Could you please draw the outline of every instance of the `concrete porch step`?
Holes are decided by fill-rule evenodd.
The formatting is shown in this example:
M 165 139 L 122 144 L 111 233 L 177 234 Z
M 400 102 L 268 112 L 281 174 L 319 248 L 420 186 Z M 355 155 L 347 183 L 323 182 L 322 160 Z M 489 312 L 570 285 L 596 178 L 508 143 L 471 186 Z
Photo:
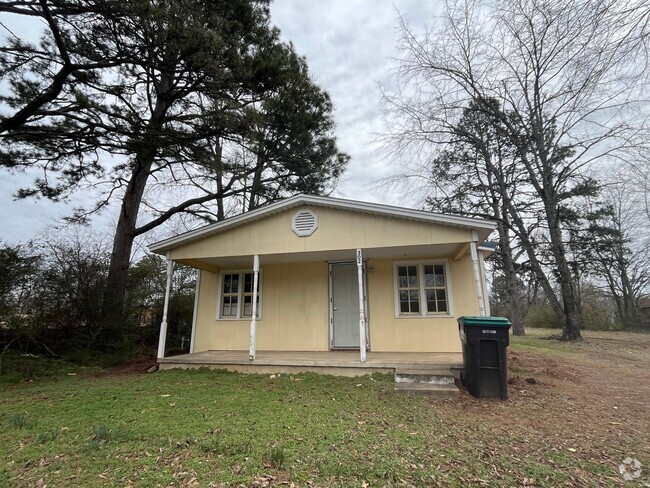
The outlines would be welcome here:
M 407 368 L 401 367 L 395 369 L 395 384 L 394 391 L 402 393 L 408 393 L 429 395 L 437 397 L 455 397 L 458 393 L 458 389 L 455 385 L 454 376 L 449 366 L 442 366 L 433 365 L 426 367 L 419 367 Z
M 406 383 L 411 384 L 438 384 L 443 385 L 450 384 L 454 384 L 454 376 L 451 370 L 448 368 L 405 369 L 401 368 L 395 370 L 395 380 L 396 384 Z
M 398 393 L 406 393 L 422 395 L 429 395 L 441 398 L 452 398 L 458 395 L 459 391 L 455 384 L 442 384 L 420 383 L 396 383 L 395 386 L 394 391 Z

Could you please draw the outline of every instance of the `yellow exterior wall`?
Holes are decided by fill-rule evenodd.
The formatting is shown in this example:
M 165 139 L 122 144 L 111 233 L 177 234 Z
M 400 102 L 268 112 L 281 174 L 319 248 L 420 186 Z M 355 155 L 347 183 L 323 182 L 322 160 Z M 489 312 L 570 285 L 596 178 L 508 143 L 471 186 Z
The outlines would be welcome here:
M 257 350 L 324 351 L 329 350 L 329 295 L 328 264 L 324 262 L 267 265 L 262 267 L 262 318 L 257 324 Z M 479 315 L 469 255 L 458 261 L 449 260 L 454 317 L 395 318 L 393 260 L 369 260 L 368 265 L 373 271 L 368 273 L 368 298 L 370 339 L 371 351 L 436 352 L 456 352 L 461 350 L 456 319 L 459 315 Z M 248 350 L 250 320 L 216 320 L 218 292 L 218 273 L 202 271 L 196 324 L 195 351 L 214 350 Z
M 262 267 L 262 317 L 257 323 L 257 339 L 256 346 L 258 350 L 313 351 L 325 351 L 329 350 L 328 266 L 326 262 L 268 265 Z M 219 274 L 202 271 L 198 306 L 195 343 L 194 351 L 215 350 L 248 350 L 249 342 L 250 320 L 217 320 L 218 290 Z
M 396 318 L 393 269 L 393 260 L 370 260 L 368 264 L 374 270 L 368 275 L 369 321 L 371 350 L 378 352 L 396 351 L 413 352 L 461 352 L 456 319 L 462 315 L 478 315 L 478 305 L 473 280 L 470 257 L 466 256 L 458 261 L 449 260 L 452 306 L 454 315 L 450 317 L 421 317 Z
M 171 258 L 175 260 L 184 260 L 202 258 L 275 254 L 359 248 L 365 249 L 389 247 L 453 243 L 463 243 L 471 241 L 471 231 L 467 229 L 406 220 L 393 217 L 387 217 L 322 208 L 300 207 L 228 230 L 222 233 L 183 245 L 171 251 Z M 295 213 L 305 208 L 309 208 L 318 216 L 319 226 L 312 236 L 299 238 L 291 229 L 291 220 Z

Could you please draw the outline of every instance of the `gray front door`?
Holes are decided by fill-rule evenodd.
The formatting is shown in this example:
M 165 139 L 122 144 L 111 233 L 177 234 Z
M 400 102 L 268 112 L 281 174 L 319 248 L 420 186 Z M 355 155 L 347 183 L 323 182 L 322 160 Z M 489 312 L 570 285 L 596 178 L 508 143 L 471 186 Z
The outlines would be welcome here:
M 331 293 L 332 344 L 333 348 L 360 348 L 359 314 L 358 273 L 356 263 L 336 263 L 331 265 Z

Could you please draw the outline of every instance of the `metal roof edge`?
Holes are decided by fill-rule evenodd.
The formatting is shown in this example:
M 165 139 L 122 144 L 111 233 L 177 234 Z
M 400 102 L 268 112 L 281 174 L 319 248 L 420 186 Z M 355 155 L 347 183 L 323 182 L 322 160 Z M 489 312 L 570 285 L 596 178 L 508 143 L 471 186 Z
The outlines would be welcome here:
M 275 203 L 211 224 L 150 244 L 147 248 L 152 252 L 161 254 L 183 243 L 189 242 L 248 222 L 252 222 L 265 216 L 280 212 L 301 205 L 309 205 L 352 210 L 415 220 L 479 229 L 493 230 L 497 225 L 494 221 L 482 220 L 459 216 L 434 213 L 421 210 L 409 209 L 382 204 L 337 198 L 302 194 L 298 194 Z

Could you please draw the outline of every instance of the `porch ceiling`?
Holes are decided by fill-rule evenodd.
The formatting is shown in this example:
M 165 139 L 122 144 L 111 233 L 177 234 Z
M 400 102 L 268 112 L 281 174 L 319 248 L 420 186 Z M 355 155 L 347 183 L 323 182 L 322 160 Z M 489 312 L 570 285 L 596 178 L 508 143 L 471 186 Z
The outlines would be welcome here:
M 426 258 L 452 258 L 457 253 L 459 246 L 458 242 L 445 244 L 390 247 L 362 249 L 364 259 L 385 259 L 404 260 Z M 348 249 L 346 250 L 339 250 L 293 253 L 283 253 L 260 255 L 260 264 L 275 264 L 323 261 L 327 262 L 356 261 L 356 249 Z M 242 256 L 215 257 L 191 259 L 179 259 L 178 262 L 197 268 L 209 270 L 217 268 L 247 268 L 252 266 L 253 256 Z

